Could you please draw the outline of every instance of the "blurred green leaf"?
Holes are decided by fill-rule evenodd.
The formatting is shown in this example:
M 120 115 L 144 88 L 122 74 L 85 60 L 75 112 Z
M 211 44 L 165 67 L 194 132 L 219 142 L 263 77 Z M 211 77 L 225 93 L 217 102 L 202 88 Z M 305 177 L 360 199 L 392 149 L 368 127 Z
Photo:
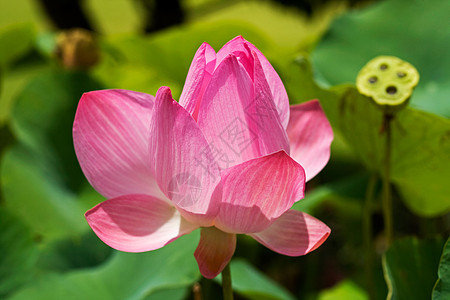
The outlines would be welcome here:
M 333 230 L 331 235 L 324 245 L 324 249 L 332 249 L 342 241 L 347 241 L 339 247 L 339 251 L 335 251 L 331 250 L 335 259 L 341 262 L 359 263 L 361 258 L 359 253 L 364 250 L 361 240 L 364 234 L 363 230 L 361 217 L 363 216 L 363 200 L 365 197 L 366 189 L 368 182 L 368 175 L 364 173 L 360 173 L 342 179 L 331 182 L 323 183 L 311 191 L 306 193 L 305 198 L 297 202 L 293 205 L 292 209 L 307 213 L 323 221 Z
M 346 178 L 323 184 L 309 192 L 307 192 L 304 199 L 295 203 L 292 208 L 293 209 L 305 212 L 309 214 L 314 214 L 314 211 L 326 201 L 332 199 L 337 199 L 340 201 L 334 201 L 337 206 L 344 205 L 348 211 L 352 206 L 348 200 L 341 201 L 344 199 L 363 199 L 365 195 L 365 190 L 367 185 L 368 177 L 366 174 L 357 174 Z
M 450 185 L 447 184 L 447 180 L 450 176 L 450 130 L 450 120 L 429 113 L 423 112 L 408 107 L 396 115 L 392 125 L 392 142 L 391 179 L 399 189 L 407 206 L 417 214 L 425 216 L 432 216 L 446 213 L 450 208 L 450 200 L 447 196 L 450 192 Z M 339 101 L 339 127 L 342 134 L 359 157 L 370 170 L 380 172 L 383 163 L 385 135 L 381 133 L 382 121 L 382 113 L 367 97 L 360 95 L 354 87 L 350 87 Z
M 446 243 L 444 247 L 439 265 L 438 274 L 438 279 L 433 289 L 432 298 L 434 300 L 444 300 L 450 298 L 450 237 Z
M 30 51 L 34 44 L 35 40 L 35 32 L 33 26 L 29 23 L 20 23 L 18 24 L 11 25 L 0 28 L 0 66 L 4 66 L 15 61 L 16 59 Z
M 30 299 L 37 300 L 68 299 L 82 299 L 91 300 L 103 299 L 118 300 L 151 299 L 150 295 L 154 292 L 158 294 L 164 289 L 175 289 L 189 286 L 199 279 L 198 267 L 192 254 L 198 242 L 198 232 L 183 237 L 161 249 L 144 253 L 130 253 L 116 252 L 114 256 L 103 265 L 93 268 L 68 272 L 62 275 L 47 276 L 20 290 L 12 296 L 10 300 Z
M 51 70 L 46 72 L 41 72 L 39 76 L 30 81 L 21 93 L 17 96 L 16 103 L 13 109 L 11 118 L 12 130 L 19 141 L 32 149 L 47 164 L 57 169 L 58 177 L 73 191 L 77 191 L 85 181 L 78 163 L 73 146 L 72 135 L 72 126 L 79 99 L 84 92 L 103 88 L 99 83 L 84 72 L 69 72 L 58 70 Z
M 313 73 L 311 63 L 309 57 L 305 52 L 291 57 L 288 63 L 283 67 L 284 78 L 283 82 L 290 97 L 290 102 L 293 104 L 301 103 L 313 99 L 326 99 L 325 105 L 338 98 L 339 95 L 317 85 L 313 78 Z M 328 110 L 327 113 L 335 112 L 332 108 Z M 336 117 L 331 118 L 336 120 Z
M 7 147 L 11 145 L 13 143 L 14 139 L 14 138 L 10 130 L 9 126 L 3 125 L 5 126 L 0 125 L 0 161 L 1 161 L 3 154 Z M 1 202 L 2 196 L 0 192 L 0 202 Z M 0 180 L 0 190 L 1 192 L 1 178 Z
M 438 0 L 422 1 L 396 0 L 380 1 L 363 9 L 351 11 L 336 20 L 313 53 L 314 63 L 322 76 L 329 84 L 333 85 L 355 81 L 358 71 L 371 59 L 380 55 L 389 55 L 396 56 L 411 63 L 418 69 L 421 78 L 411 101 L 411 106 L 450 118 L 450 104 L 448 97 L 450 90 L 450 77 L 448 73 L 450 66 L 450 56 L 446 54 L 450 46 L 450 26 L 448 26 L 448 17 L 450 13 L 450 2 Z
M 19 286 L 29 281 L 33 276 L 35 272 L 35 263 L 37 259 L 39 251 L 34 243 L 32 234 L 29 229 L 16 218 L 4 209 L 0 208 L 0 282 L 0 299 Z
M 392 181 L 399 189 L 407 206 L 417 214 L 425 216 L 433 216 L 445 213 L 450 210 L 450 185 L 446 184 L 450 176 L 450 120 L 408 107 L 396 115 L 392 125 L 393 132 L 391 173 Z M 311 68 L 306 57 L 300 57 L 290 67 L 288 82 L 288 90 L 293 91 L 297 82 L 295 96 L 301 102 L 310 99 L 315 93 L 323 107 L 336 135 L 343 138 L 353 150 L 355 154 L 371 172 L 380 172 L 383 161 L 385 136 L 380 131 L 383 119 L 382 111 L 375 106 L 370 99 L 360 94 L 353 85 L 347 85 L 337 86 L 330 89 L 322 89 L 313 81 Z
M 96 1 L 87 1 L 83 3 L 83 7 L 89 14 L 89 15 L 94 22 L 96 30 L 103 34 L 113 34 L 135 32 L 142 30 L 145 13 L 143 11 L 143 4 L 138 2 L 126 1 L 94 0 Z
M 444 243 L 443 239 L 436 239 L 422 240 L 413 237 L 409 238 L 405 238 L 395 241 L 385 254 L 383 258 L 383 267 L 389 291 L 388 299 L 397 300 L 426 299 L 430 299 L 433 287 L 437 278 L 437 271 L 439 264 L 439 260 Z
M 57 42 L 58 34 L 55 32 L 42 32 L 37 35 L 36 42 L 36 47 L 37 49 L 42 55 L 50 58 L 55 56 L 57 47 Z
M 184 287 L 182 288 L 176 288 L 157 290 L 154 292 L 150 293 L 147 297 L 143 298 L 143 300 L 180 300 L 187 299 L 188 288 Z
M 112 248 L 108 246 L 99 239 L 92 230 L 88 230 L 82 236 L 74 238 L 70 237 L 40 244 L 40 255 L 36 266 L 41 270 L 60 272 L 65 272 L 77 269 L 87 268 L 97 266 L 106 261 L 112 252 Z
M 236 36 L 241 34 L 260 47 L 264 48 L 267 44 L 266 40 L 258 30 L 248 26 L 243 22 L 217 21 L 212 22 L 193 24 L 170 29 L 163 32 L 145 37 L 134 35 L 128 35 L 110 38 L 104 41 L 105 56 L 102 63 L 95 71 L 97 78 L 108 86 L 140 91 L 154 95 L 159 87 L 164 85 L 171 88 L 175 98 L 179 97 L 191 62 L 198 47 L 206 41 L 218 51 L 225 43 Z
M 87 225 L 84 219 L 84 209 L 78 205 L 74 194 L 65 189 L 57 175 L 38 155 L 20 146 L 15 146 L 6 152 L 3 158 L 1 168 L 1 179 L 3 192 L 4 196 L 5 206 L 9 211 L 17 215 L 24 222 L 36 233 L 46 238 L 53 239 L 58 237 L 75 236 L 87 229 Z
M 234 1 L 230 1 L 231 5 L 218 10 L 214 10 L 210 13 L 200 17 L 198 22 L 225 20 L 235 22 L 241 22 L 248 27 L 256 28 L 275 44 L 277 45 L 278 52 L 283 51 L 291 52 L 296 50 L 308 48 L 315 42 L 316 42 L 326 29 L 334 16 L 344 9 L 345 4 L 335 2 L 324 5 L 312 15 L 308 16 L 302 11 L 281 5 L 273 1 Z
M 13 68 L 10 68 L 3 73 L 3 82 L 0 82 L 0 85 L 2 85 L 2 89 L 0 95 L 0 126 L 8 122 L 10 118 L 12 108 L 17 97 L 29 81 L 41 72 L 43 72 L 49 68 L 43 61 L 33 61 L 33 62 L 22 64 Z
M 35 33 L 33 25 L 30 23 L 18 23 L 0 28 L 0 127 L 5 123 L 9 117 L 13 99 L 12 94 L 17 91 L 16 87 L 22 83 L 27 76 L 24 76 L 23 69 L 29 69 L 30 71 L 36 66 L 25 68 L 21 68 L 12 70 L 11 65 L 18 60 L 31 51 L 35 43 Z M 16 73 L 20 73 L 20 77 L 13 75 Z
M 103 43 L 104 55 L 102 64 L 95 71 L 96 76 L 108 86 L 136 90 L 152 94 L 162 85 L 170 86 L 175 97 L 180 95 L 189 66 L 197 49 L 203 42 L 207 42 L 217 51 L 228 41 L 239 34 L 257 46 L 275 65 L 284 64 L 287 58 L 299 49 L 307 49 L 314 43 L 323 32 L 333 16 L 342 9 L 343 5 L 329 5 L 312 18 L 307 18 L 302 14 L 272 3 L 247 2 L 228 5 L 211 13 L 207 13 L 194 22 L 170 29 L 145 37 L 133 35 L 125 35 L 107 38 Z
M 72 134 L 72 125 L 78 101 L 82 93 L 99 88 L 99 84 L 84 73 L 73 73 L 58 71 L 43 72 L 29 83 L 17 98 L 11 117 L 11 128 L 19 144 L 8 151 L 4 156 L 1 167 L 1 178 L 5 204 L 8 209 L 18 216 L 38 234 L 51 239 L 59 237 L 76 236 L 81 234 L 87 227 L 83 215 L 87 207 L 85 205 L 88 201 L 77 201 L 77 194 L 83 192 L 86 182 L 78 164 L 73 147 Z
M 392 180 L 399 189 L 407 206 L 417 214 L 425 216 L 434 216 L 444 214 L 450 210 L 450 186 L 447 181 L 450 176 L 450 126 L 450 120 L 431 114 L 408 108 L 399 113 L 394 123 L 393 137 Z
M 286 290 L 250 264 L 241 259 L 233 259 L 230 266 L 231 270 L 231 275 L 233 287 L 233 290 L 249 299 L 265 300 L 286 299 L 294 299 L 292 295 Z M 218 282 L 221 282 L 221 274 L 214 279 Z
M 314 75 L 309 57 L 306 53 L 304 53 L 292 58 L 288 64 L 284 66 L 285 74 L 286 72 L 284 83 L 290 98 L 291 104 L 298 104 L 313 99 L 319 99 L 320 103 L 324 110 L 333 128 L 335 135 L 341 133 L 340 129 L 341 117 L 339 107 L 340 99 L 347 90 L 349 86 L 339 86 L 329 89 L 323 88 L 318 85 L 314 79 Z
M 35 2 L 31 1 L 1 1 L 0 4 L 0 26 L 8 26 L 8 25 L 26 22 L 36 24 L 37 27 L 42 28 L 45 26 L 48 26 L 48 22 L 44 19 L 45 17 L 40 10 L 37 9 Z
M 323 291 L 319 293 L 318 300 L 364 300 L 369 299 L 369 298 L 366 292 L 360 287 L 351 281 L 349 280 L 344 280 L 333 287 L 329 289 Z

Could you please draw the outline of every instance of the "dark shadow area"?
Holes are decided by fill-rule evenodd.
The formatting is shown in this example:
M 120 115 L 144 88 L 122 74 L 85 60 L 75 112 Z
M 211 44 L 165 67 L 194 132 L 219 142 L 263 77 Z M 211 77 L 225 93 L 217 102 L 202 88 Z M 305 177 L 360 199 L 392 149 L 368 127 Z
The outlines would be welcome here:
M 91 23 L 82 7 L 82 0 L 38 0 L 39 3 L 52 22 L 56 27 L 60 29 L 83 28 L 89 30 L 94 30 Z

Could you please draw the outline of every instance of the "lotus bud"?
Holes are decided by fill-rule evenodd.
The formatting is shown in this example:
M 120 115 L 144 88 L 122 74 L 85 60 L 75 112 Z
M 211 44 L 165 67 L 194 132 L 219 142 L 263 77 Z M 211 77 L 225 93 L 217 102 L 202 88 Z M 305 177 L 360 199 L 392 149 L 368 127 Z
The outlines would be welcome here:
M 56 54 L 65 68 L 70 69 L 85 69 L 93 66 L 97 64 L 99 60 L 99 49 L 94 35 L 92 32 L 82 29 L 77 28 L 61 32 L 57 38 L 57 45 Z

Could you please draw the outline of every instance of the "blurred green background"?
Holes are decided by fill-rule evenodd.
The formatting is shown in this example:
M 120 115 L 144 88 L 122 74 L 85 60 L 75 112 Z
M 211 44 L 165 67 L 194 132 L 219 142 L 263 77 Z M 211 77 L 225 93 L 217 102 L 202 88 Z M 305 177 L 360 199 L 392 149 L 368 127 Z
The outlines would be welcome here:
M 387 299 L 449 299 L 450 287 L 448 238 L 450 230 L 450 73 L 450 2 L 437 0 L 331 1 L 262 1 L 188 0 L 183 1 L 109 0 L 59 1 L 18 0 L 0 2 L 0 299 L 193 299 L 192 286 L 199 282 L 204 299 L 220 298 L 220 280 L 202 280 L 193 254 L 200 235 L 194 232 L 159 250 L 138 254 L 121 253 L 106 246 L 91 231 L 84 218 L 84 212 L 104 199 L 89 186 L 78 165 L 72 144 L 72 125 L 78 101 L 83 93 L 94 89 L 113 88 L 129 89 L 154 94 L 161 85 L 170 86 L 176 99 L 180 94 L 193 54 L 205 40 L 216 50 L 236 35 L 242 35 L 261 50 L 279 73 L 287 89 L 292 105 L 318 97 L 336 133 L 329 164 L 307 187 L 307 196 L 293 207 L 309 213 L 331 226 L 332 234 L 322 247 L 303 257 L 293 258 L 279 255 L 243 236 L 239 238 L 231 268 L 236 299 Z M 380 197 L 384 139 L 382 129 L 383 113 L 367 98 L 359 94 L 354 85 L 357 73 L 367 61 L 378 55 L 394 55 L 413 64 L 419 71 L 421 78 L 408 107 L 397 114 L 392 125 L 393 141 L 391 171 L 395 242 L 389 247 L 386 243 Z M 92 31 L 63 31 L 75 27 L 87 28 Z

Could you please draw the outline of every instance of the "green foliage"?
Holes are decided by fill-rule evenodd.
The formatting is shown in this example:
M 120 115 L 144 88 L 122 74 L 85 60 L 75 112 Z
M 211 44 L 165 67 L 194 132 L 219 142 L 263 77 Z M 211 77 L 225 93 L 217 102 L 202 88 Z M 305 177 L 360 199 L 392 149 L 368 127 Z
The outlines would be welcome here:
M 16 104 L 12 112 L 12 129 L 17 138 L 24 144 L 37 153 L 51 160 L 54 165 L 63 168 L 61 174 L 67 183 L 76 191 L 76 186 L 82 178 L 75 155 L 71 136 L 73 120 L 79 99 L 84 92 L 102 88 L 100 84 L 85 73 L 75 73 L 58 70 L 51 70 L 42 72 L 28 83 L 16 99 Z
M 246 28 L 257 28 L 269 40 L 277 45 L 277 49 L 276 53 L 287 52 L 303 49 L 309 49 L 314 42 L 323 34 L 332 18 L 343 9 L 343 5 L 336 3 L 331 3 L 311 17 L 307 17 L 303 12 L 287 7 L 283 7 L 275 2 L 263 1 L 235 1 L 236 3 L 220 10 L 215 11 L 199 18 L 199 22 L 201 22 L 207 26 L 205 22 L 229 20 L 241 24 Z
M 450 163 L 450 141 L 448 137 L 450 130 L 450 121 L 436 115 L 418 111 L 412 108 L 406 108 L 397 114 L 393 122 L 392 130 L 393 132 L 392 145 L 391 174 L 393 183 L 399 188 L 405 202 L 415 213 L 426 216 L 430 216 L 445 213 L 450 209 L 450 199 L 446 196 L 450 191 L 450 186 L 444 183 L 450 175 L 450 171 L 447 167 Z M 339 101 L 339 117 L 340 129 L 342 134 L 360 158 L 369 169 L 381 173 L 381 168 L 383 161 L 384 136 L 382 130 L 382 112 L 366 97 L 359 94 L 354 87 L 350 87 Z
M 364 188 L 367 184 L 367 175 L 363 174 L 358 174 L 352 176 L 331 182 L 332 183 L 323 184 L 311 192 L 307 193 L 304 199 L 295 203 L 292 209 L 302 211 L 312 215 L 325 203 L 323 202 L 329 203 L 336 207 L 340 207 L 346 212 L 347 216 L 351 213 L 359 214 L 360 213 L 353 203 L 352 199 L 359 199 L 364 197 L 365 190 Z
M 319 296 L 317 300 L 346 300 L 350 299 L 355 300 L 364 300 L 369 299 L 367 295 L 361 287 L 350 281 L 343 281 L 338 284 L 332 288 L 322 291 Z
M 15 214 L 33 230 L 33 232 L 45 238 L 52 239 L 59 237 L 80 235 L 87 228 L 83 215 L 84 211 L 77 203 L 75 197 L 62 186 L 57 175 L 49 169 L 47 165 L 33 153 L 23 147 L 17 146 L 7 151 L 2 161 L 1 172 L 1 179 L 5 205 L 8 210 Z
M 233 283 L 233 289 L 240 294 L 244 296 L 248 299 L 275 300 L 288 300 L 293 299 L 292 295 L 283 288 L 256 269 L 250 264 L 243 260 L 239 259 L 231 260 L 231 276 Z M 221 274 L 215 280 L 217 281 L 221 280 Z
M 50 66 L 46 65 L 41 61 L 37 61 L 30 64 L 23 64 L 16 68 L 9 68 L 3 72 L 4 76 L 2 78 L 0 73 L 0 79 L 4 79 L 3 80 L 0 85 L 1 86 L 0 95 L 0 125 L 6 125 L 10 121 L 11 117 L 11 111 L 18 94 L 21 93 L 23 88 L 27 85 L 30 80 L 36 76 L 41 72 L 45 72 Z
M 118 299 L 149 299 L 152 293 L 166 289 L 176 289 L 190 285 L 199 278 L 199 274 L 197 265 L 192 254 L 198 242 L 198 234 L 193 234 L 183 237 L 162 249 L 145 253 L 129 253 L 115 252 L 111 259 L 97 267 L 68 272 L 62 275 L 50 274 L 20 290 L 12 296 L 9 300 L 30 299 L 44 299 L 48 300 L 55 299 Z
M 162 34 L 156 34 L 148 37 L 129 35 L 106 39 L 103 46 L 105 50 L 103 62 L 95 72 L 98 79 L 108 86 L 141 91 L 154 95 L 160 86 L 170 86 L 176 100 L 179 97 L 191 62 L 197 48 L 206 41 L 218 51 L 225 42 L 240 34 L 244 36 L 262 48 L 267 47 L 267 42 L 260 31 L 239 22 L 221 21 L 216 22 L 195 24 L 179 28 L 170 29 Z
M 439 265 L 438 274 L 438 279 L 433 289 L 432 298 L 434 300 L 442 300 L 450 298 L 450 245 L 450 237 L 444 246 L 441 258 Z
M 40 244 L 40 253 L 39 258 L 36 264 L 36 268 L 48 272 L 66 272 L 78 269 L 90 268 L 95 267 L 105 262 L 114 250 L 105 244 L 90 230 L 88 230 L 81 235 L 74 237 L 65 237 L 63 238 L 45 242 Z
M 450 91 L 450 78 L 447 73 L 450 68 L 450 57 L 446 54 L 450 46 L 450 26 L 446 25 L 450 11 L 450 2 L 438 0 L 424 1 L 390 0 L 380 1 L 364 9 L 354 11 L 343 15 L 333 23 L 328 32 L 314 51 L 313 60 L 323 79 L 332 85 L 354 82 L 359 71 L 368 61 L 377 56 L 384 55 L 392 55 L 409 62 L 416 67 L 420 74 L 421 80 L 411 100 L 411 106 L 450 118 L 450 103 L 447 98 Z
M 0 208 L 0 258 L 0 298 L 2 298 L 14 289 L 27 282 L 32 278 L 34 271 L 34 266 L 37 260 L 38 254 L 38 249 L 33 240 L 33 236 L 28 228 L 20 222 L 6 210 Z
M 450 192 L 450 187 L 446 182 L 450 175 L 450 138 L 450 120 L 439 116 L 407 107 L 397 114 L 393 122 L 393 150 L 391 165 L 392 181 L 399 189 L 403 199 L 410 209 L 419 215 L 432 216 L 447 213 L 450 209 L 450 200 L 447 196 Z M 347 85 L 337 86 L 327 90 L 320 87 L 313 82 L 311 69 L 306 58 L 297 59 L 291 67 L 294 73 L 296 68 L 297 75 L 293 74 L 288 83 L 288 88 L 293 86 L 296 82 L 306 86 L 305 91 L 297 93 L 297 99 L 308 99 L 316 93 L 337 135 L 344 138 L 347 144 L 353 149 L 354 153 L 370 171 L 381 173 L 385 136 L 382 130 L 383 112 L 375 106 L 371 99 L 360 94 L 353 85 Z
M 3 154 L 3 153 L 7 147 L 13 143 L 14 139 L 9 127 L 5 125 L 3 126 L 0 125 L 0 160 Z M 0 200 L 2 197 L 0 193 L 0 195 Z M 1 186 L 1 182 L 0 180 L 0 184 Z
M 416 238 L 404 238 L 394 242 L 390 248 L 386 253 L 383 260 L 383 265 L 385 276 L 389 289 L 388 299 L 396 300 L 423 299 L 430 299 L 432 289 L 437 277 L 436 271 L 439 263 L 439 258 L 444 242 L 442 239 L 419 240 Z
M 228 41 L 236 36 L 241 35 L 254 44 L 269 57 L 275 66 L 284 64 L 289 61 L 289 57 L 299 49 L 306 49 L 311 48 L 312 43 L 322 34 L 331 18 L 336 12 L 335 7 L 331 6 L 314 18 L 309 20 L 297 12 L 268 3 L 249 2 L 237 4 L 203 17 L 197 22 L 174 28 L 146 37 L 135 35 L 112 36 L 104 40 L 103 44 L 104 52 L 103 63 L 94 72 L 97 77 L 108 86 L 125 88 L 155 94 L 157 89 L 163 85 L 171 87 L 175 100 L 180 95 L 186 75 L 195 52 L 200 45 L 206 41 L 217 51 Z
M 1 177 L 4 200 L 7 208 L 22 219 L 26 223 L 38 234 L 46 238 L 53 238 L 78 235 L 88 228 L 83 216 L 87 208 L 77 198 L 76 194 L 81 191 L 86 182 L 82 175 L 73 149 L 71 133 L 73 120 L 78 100 L 82 93 L 100 87 L 97 83 L 84 74 L 80 73 L 52 72 L 44 73 L 29 83 L 18 97 L 12 115 L 12 131 L 20 143 L 6 152 L 1 164 Z
M 13 62 L 19 58 L 27 52 L 31 50 L 34 45 L 35 40 L 35 36 L 34 27 L 29 23 L 21 23 L 7 26 L 0 28 L 0 66 L 4 66 Z
M 11 74 L 9 72 L 10 66 L 32 50 L 34 46 L 35 36 L 34 27 L 29 23 L 21 23 L 17 24 L 6 26 L 0 28 L 0 128 L 3 127 L 9 117 L 11 104 L 12 101 L 10 96 L 11 90 L 14 90 L 14 82 L 12 85 L 10 78 Z M 5 76 L 7 74 L 10 76 Z
M 149 300 L 168 300 L 166 299 L 175 300 L 181 300 L 186 299 L 188 293 L 187 293 L 189 289 L 184 287 L 185 288 L 176 288 L 157 290 L 151 293 L 146 297 L 142 299 Z

